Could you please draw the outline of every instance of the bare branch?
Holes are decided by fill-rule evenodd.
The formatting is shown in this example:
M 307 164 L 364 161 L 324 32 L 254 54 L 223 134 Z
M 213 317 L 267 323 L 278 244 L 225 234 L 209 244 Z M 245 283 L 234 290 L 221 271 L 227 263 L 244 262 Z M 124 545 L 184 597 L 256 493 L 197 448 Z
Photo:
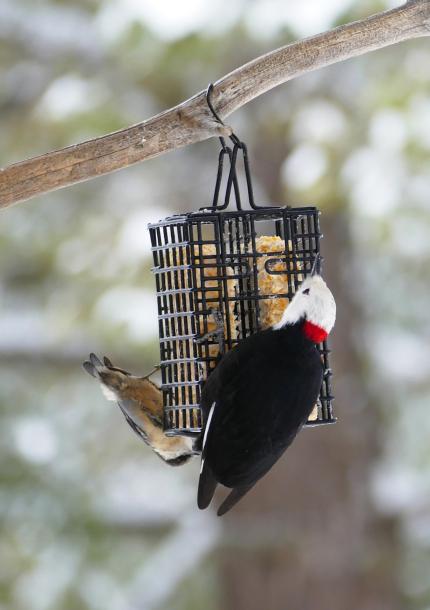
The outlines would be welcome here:
M 17 163 L 0 170 L 0 209 L 41 194 L 120 169 L 180 147 L 226 133 L 226 128 L 220 125 L 210 114 L 205 99 L 205 92 L 201 92 L 181 104 L 143 122 L 114 133 Z M 280 48 L 254 60 L 230 73 L 215 83 L 213 102 L 219 114 L 223 119 L 254 98 L 282 83 L 319 68 L 406 40 L 430 34 L 430 0 L 410 0 L 402 6 Z

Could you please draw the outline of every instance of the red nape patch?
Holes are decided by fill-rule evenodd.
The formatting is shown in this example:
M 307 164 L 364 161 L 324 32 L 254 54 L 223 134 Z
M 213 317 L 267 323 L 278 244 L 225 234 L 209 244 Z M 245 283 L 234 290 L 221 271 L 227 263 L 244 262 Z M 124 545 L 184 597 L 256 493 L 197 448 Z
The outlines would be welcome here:
M 306 320 L 304 324 L 303 329 L 305 336 L 310 340 L 316 343 L 319 343 L 323 341 L 327 338 L 328 334 L 325 330 L 318 326 Z

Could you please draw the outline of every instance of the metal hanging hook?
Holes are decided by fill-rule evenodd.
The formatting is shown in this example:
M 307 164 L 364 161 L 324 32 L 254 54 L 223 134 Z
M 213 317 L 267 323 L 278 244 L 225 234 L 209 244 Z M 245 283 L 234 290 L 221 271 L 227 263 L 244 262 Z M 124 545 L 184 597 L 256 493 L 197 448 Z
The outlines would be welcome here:
M 213 83 L 210 83 L 207 88 L 206 95 L 206 99 L 208 106 L 212 113 L 214 117 L 221 125 L 226 126 L 225 124 L 215 109 L 212 103 L 212 95 L 214 88 Z M 232 132 L 230 138 L 234 144 L 241 145 L 241 143 L 238 137 Z M 224 137 L 219 137 L 222 147 L 225 148 L 226 146 Z
M 227 146 L 224 137 L 219 137 L 222 147 L 219 158 L 218 171 L 212 209 L 222 210 L 227 208 L 229 203 L 232 186 L 233 186 L 235 195 L 237 209 L 242 210 L 241 206 L 240 193 L 236 169 L 236 164 L 238 151 L 241 149 L 242 153 L 249 203 L 250 207 L 255 210 L 264 207 L 255 205 L 248 155 L 247 148 L 245 144 L 232 132 L 229 137 L 233 143 L 233 150 Z M 219 194 L 223 168 L 223 157 L 228 154 L 230 162 L 230 170 L 227 182 L 224 205 L 218 206 L 218 198 Z M 215 109 L 212 102 L 212 95 L 214 86 L 211 82 L 207 88 L 206 97 L 208 106 L 214 117 L 220 124 L 225 125 Z

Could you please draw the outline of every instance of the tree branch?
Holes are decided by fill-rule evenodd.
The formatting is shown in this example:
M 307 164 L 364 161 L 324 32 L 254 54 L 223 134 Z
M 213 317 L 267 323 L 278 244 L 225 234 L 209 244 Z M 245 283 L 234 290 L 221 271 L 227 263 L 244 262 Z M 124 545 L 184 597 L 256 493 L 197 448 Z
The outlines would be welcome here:
M 227 135 L 229 130 L 218 123 L 212 116 L 207 106 L 204 92 L 200 92 L 181 104 L 143 122 L 119 131 L 15 164 L 0 170 L 0 209 L 13 204 L 47 192 L 114 171 L 192 143 L 198 142 L 217 135 Z M 430 0 L 410 0 L 402 6 L 332 30 L 283 47 L 258 58 L 233 71 L 215 83 L 213 94 L 213 104 L 222 119 L 256 97 L 282 83 L 319 68 L 406 40 L 430 34 Z

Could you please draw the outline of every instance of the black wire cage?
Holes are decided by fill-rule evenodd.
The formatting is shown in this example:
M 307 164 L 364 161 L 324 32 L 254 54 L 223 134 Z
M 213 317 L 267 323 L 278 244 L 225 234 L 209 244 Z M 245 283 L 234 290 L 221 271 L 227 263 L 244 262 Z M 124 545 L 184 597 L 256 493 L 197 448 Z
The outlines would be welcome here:
M 158 308 L 161 371 L 165 418 L 165 434 L 197 435 L 201 432 L 202 420 L 199 405 L 203 385 L 223 354 L 249 335 L 275 324 L 302 281 L 311 271 L 313 264 L 320 252 L 320 212 L 314 207 L 258 207 L 254 202 L 246 146 L 235 137 L 233 150 L 222 143 L 214 199 L 211 207 L 190 213 L 172 216 L 149 226 L 153 256 Z M 325 341 L 319 347 L 324 367 L 323 381 L 319 398 L 306 425 L 313 426 L 335 423 L 332 402 L 329 350 Z M 242 209 L 236 166 L 238 152 L 242 151 L 250 209 Z M 222 177 L 223 161 L 227 156 L 230 164 L 224 204 L 217 205 Z M 236 200 L 236 210 L 227 211 L 232 190 Z

